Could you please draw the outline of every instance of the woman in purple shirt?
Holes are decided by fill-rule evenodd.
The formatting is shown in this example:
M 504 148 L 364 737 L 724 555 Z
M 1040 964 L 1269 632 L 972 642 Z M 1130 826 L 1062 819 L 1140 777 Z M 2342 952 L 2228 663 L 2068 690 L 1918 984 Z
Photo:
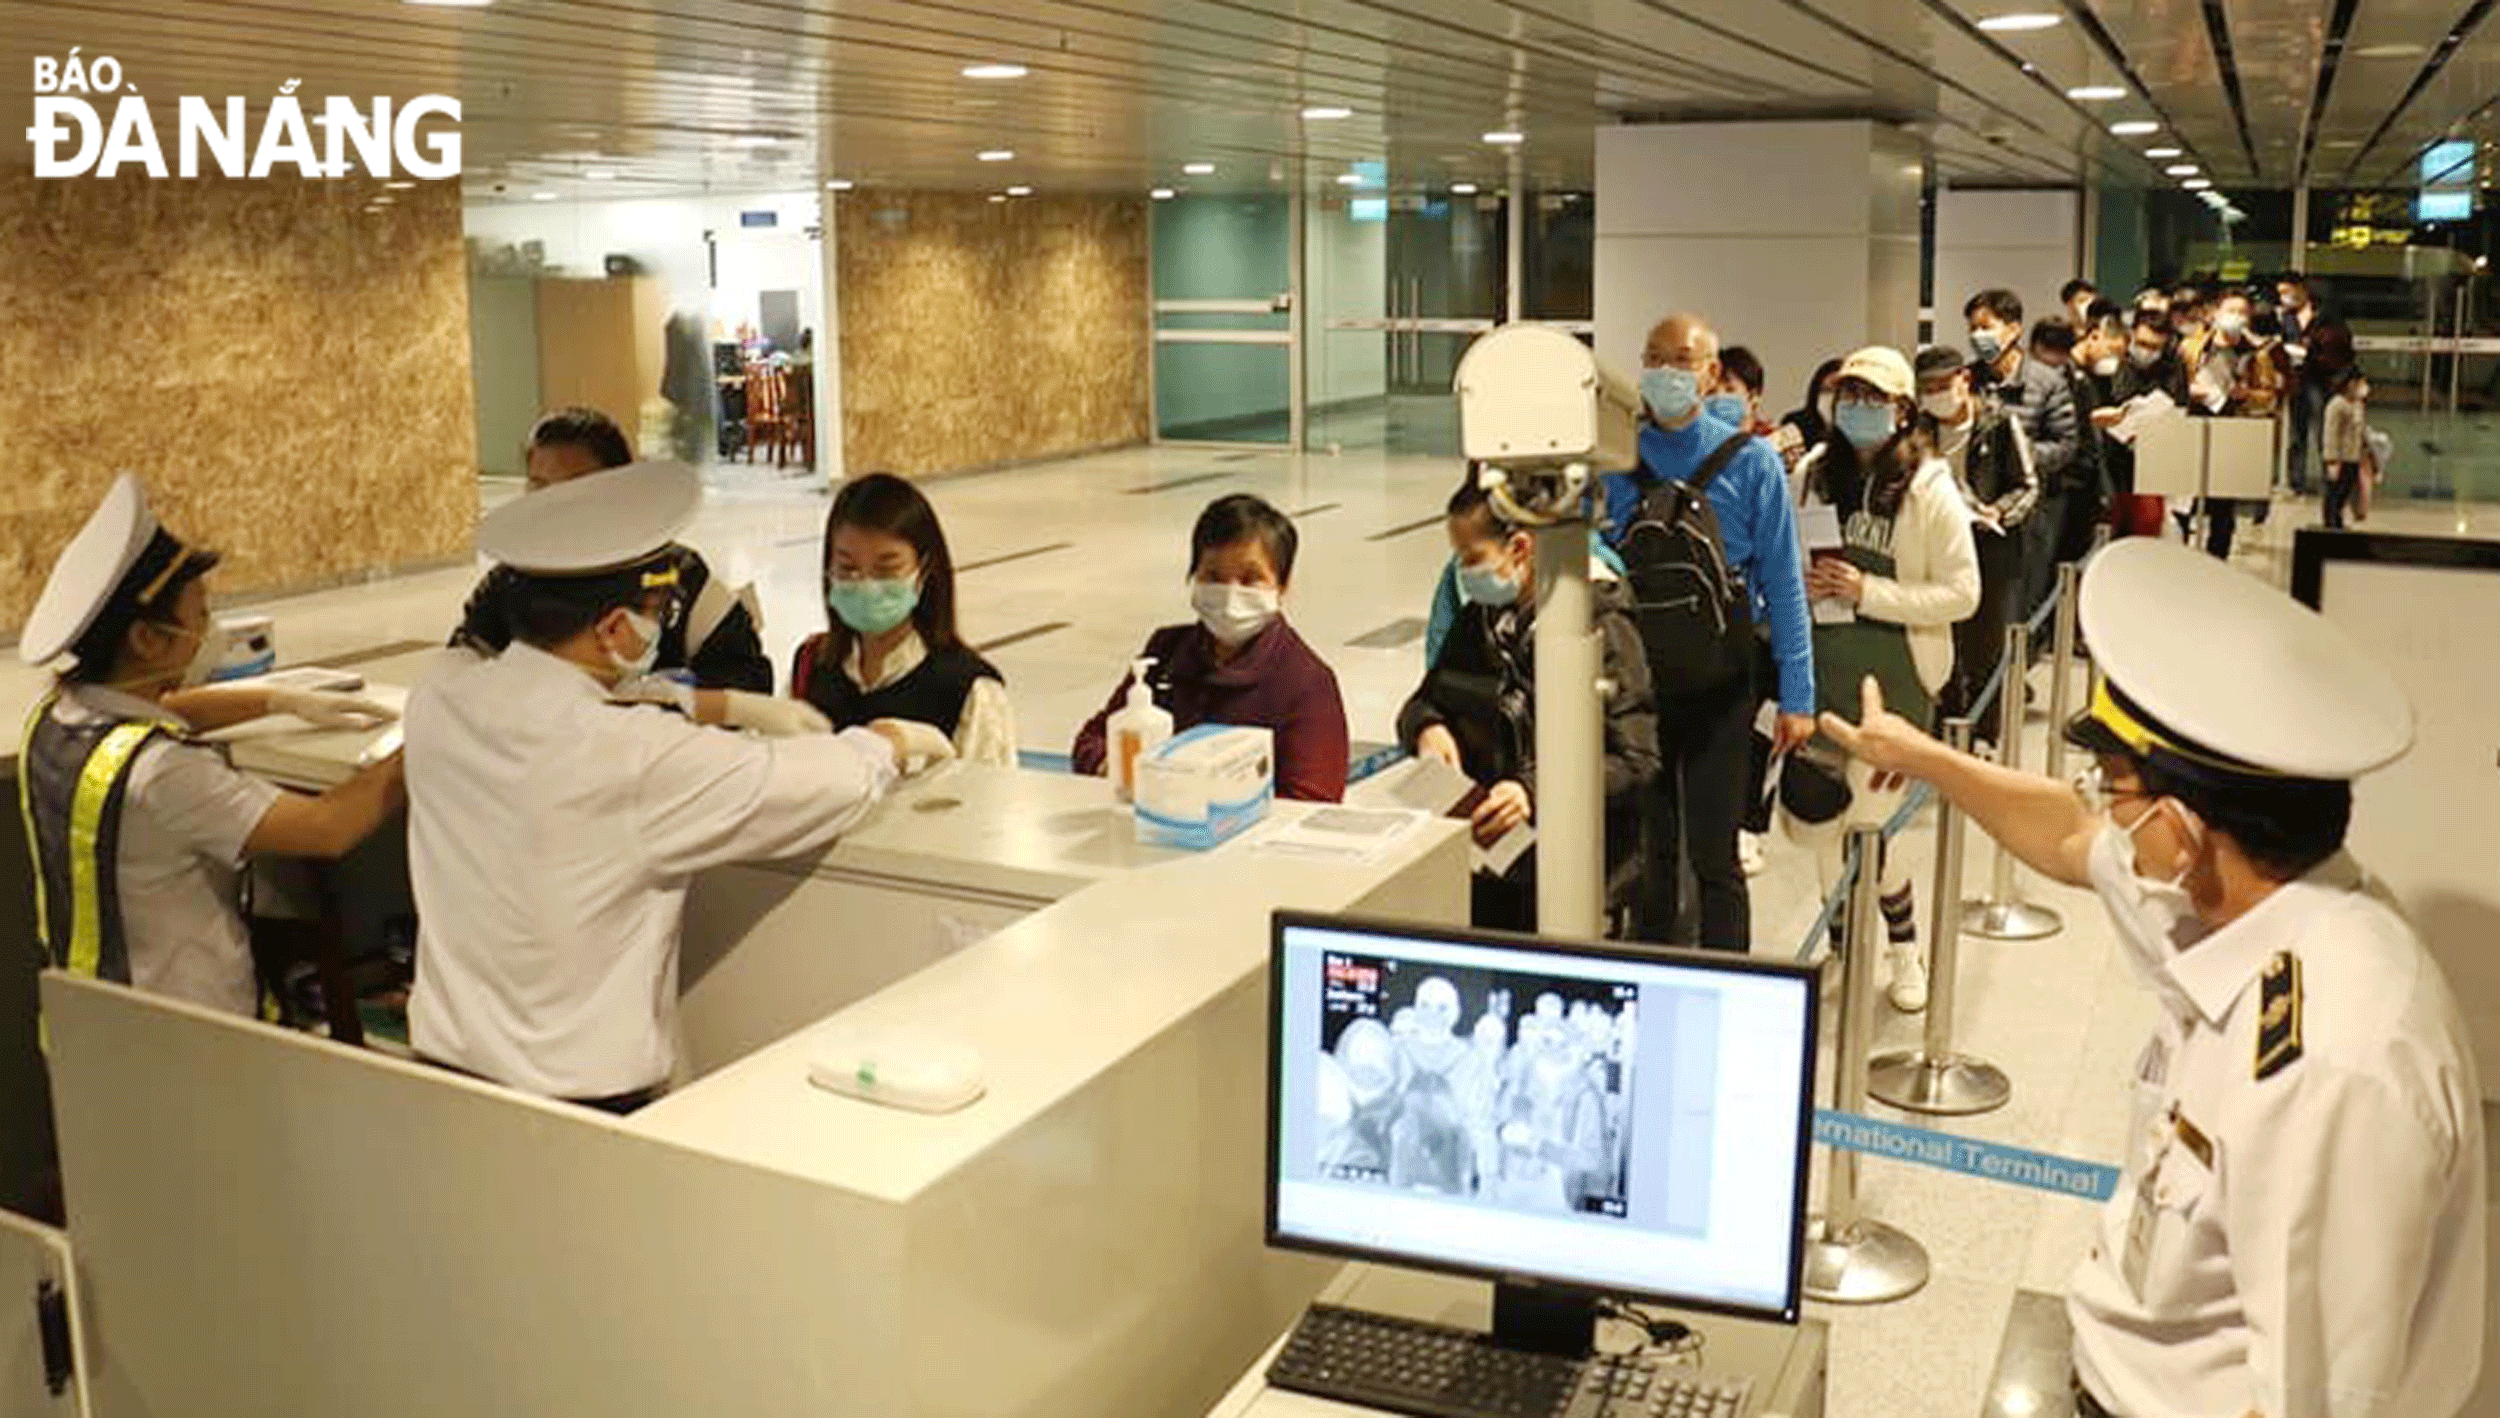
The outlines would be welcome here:
M 1190 574 L 1196 623 L 1164 627 L 1152 633 L 1140 655 L 1155 662 L 1148 679 L 1156 704 L 1173 715 L 1175 733 L 1204 724 L 1269 728 L 1275 738 L 1277 794 L 1286 798 L 1341 801 L 1349 770 L 1349 738 L 1341 696 L 1332 671 L 1284 620 L 1282 608 L 1299 542 L 1291 519 L 1257 496 L 1235 493 L 1208 505 L 1193 528 Z M 1106 769 L 1106 722 L 1124 703 L 1131 679 L 1125 676 L 1108 701 L 1081 729 L 1071 754 L 1076 772 L 1100 776 Z

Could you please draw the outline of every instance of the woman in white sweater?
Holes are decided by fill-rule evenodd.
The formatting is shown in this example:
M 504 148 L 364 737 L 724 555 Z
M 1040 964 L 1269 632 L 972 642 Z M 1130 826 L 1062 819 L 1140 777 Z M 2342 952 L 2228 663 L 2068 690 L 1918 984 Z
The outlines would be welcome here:
M 1890 348 L 1870 347 L 1848 357 L 1837 377 L 1834 431 L 1800 461 L 1794 479 L 1801 506 L 1832 506 L 1842 526 L 1842 549 L 1813 549 L 1807 590 L 1819 609 L 1835 603 L 1851 608 L 1852 619 L 1818 616 L 1814 634 L 1819 708 L 1856 720 L 1865 679 L 1873 677 L 1904 716 L 1922 723 L 1954 668 L 1953 625 L 1976 612 L 1981 582 L 1968 507 L 1915 410 L 1915 376 L 1908 360 Z M 1905 794 L 1898 780 L 1878 786 L 1874 775 L 1819 735 L 1788 768 L 1801 782 L 1783 785 L 1783 816 L 1791 839 L 1813 851 L 1825 894 L 1840 880 L 1845 830 L 1854 824 L 1881 825 L 1897 810 Z M 1917 935 L 1913 883 L 1903 854 L 1886 852 L 1881 872 L 1891 1000 L 1907 1013 L 1926 1007 L 1927 959 Z

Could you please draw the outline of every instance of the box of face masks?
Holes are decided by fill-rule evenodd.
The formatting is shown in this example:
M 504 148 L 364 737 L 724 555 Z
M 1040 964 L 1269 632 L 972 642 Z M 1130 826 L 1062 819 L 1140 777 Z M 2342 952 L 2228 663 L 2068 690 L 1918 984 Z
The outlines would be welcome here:
M 1165 741 L 1139 760 L 1134 802 L 1137 838 L 1142 844 L 1198 850 L 1209 850 L 1265 818 L 1273 799 L 1273 734 L 1271 729 L 1204 725 Z

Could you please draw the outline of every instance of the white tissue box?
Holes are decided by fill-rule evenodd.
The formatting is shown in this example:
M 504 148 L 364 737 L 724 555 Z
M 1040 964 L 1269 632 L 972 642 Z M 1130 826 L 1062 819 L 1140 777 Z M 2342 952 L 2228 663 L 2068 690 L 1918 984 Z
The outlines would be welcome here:
M 1273 800 L 1273 734 L 1270 729 L 1205 725 L 1169 739 L 1139 760 L 1134 804 L 1137 839 L 1144 844 L 1197 850 L 1209 850 L 1264 819 Z

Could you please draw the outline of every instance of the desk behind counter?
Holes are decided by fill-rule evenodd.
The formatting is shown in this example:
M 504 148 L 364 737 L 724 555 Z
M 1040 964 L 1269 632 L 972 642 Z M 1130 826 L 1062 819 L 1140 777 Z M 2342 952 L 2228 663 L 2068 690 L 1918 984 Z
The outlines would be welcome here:
M 1467 864 L 1457 825 L 1429 821 L 1371 865 L 1313 865 L 1236 845 L 1127 870 L 1100 801 L 1039 814 L 1020 845 L 942 825 L 955 809 L 913 807 L 952 794 L 971 818 L 1027 790 L 969 773 L 916 786 L 822 863 L 756 871 L 798 884 L 755 918 L 828 959 L 869 960 L 894 949 L 853 918 L 817 915 L 808 891 L 848 870 L 888 872 L 894 922 L 911 922 L 918 903 L 976 895 L 980 851 L 1056 857 L 1060 899 L 1014 919 L 1027 899 L 987 878 L 1002 928 L 929 964 L 908 946 L 854 981 L 864 998 L 743 1057 L 624 1121 L 525 1098 L 467 1079 L 57 974 L 43 981 L 96 1390 L 102 1418 L 340 1410 L 397 1418 L 465 1411 L 589 1414 L 1178 1415 L 1200 1414 L 1323 1283 L 1331 1267 L 1262 1246 L 1267 914 L 1278 906 L 1463 920 Z M 807 1056 L 827 1031 L 897 1023 L 940 1030 L 986 1055 L 988 1095 L 959 1113 L 928 1118 L 822 1092 L 806 1080 Z M 902 839 L 924 832 L 958 844 L 956 862 L 916 853 Z

